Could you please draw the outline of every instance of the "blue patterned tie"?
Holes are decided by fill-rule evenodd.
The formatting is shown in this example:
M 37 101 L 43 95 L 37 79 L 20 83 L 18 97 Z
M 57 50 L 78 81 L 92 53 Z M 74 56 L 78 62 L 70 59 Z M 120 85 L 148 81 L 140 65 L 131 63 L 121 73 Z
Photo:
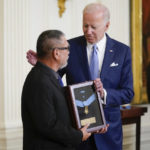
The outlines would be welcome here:
M 58 81 L 61 87 L 65 86 L 64 85 L 60 76 L 58 74 Z
M 91 79 L 94 80 L 99 77 L 99 61 L 98 57 L 97 46 L 95 45 L 93 45 L 93 49 L 90 62 L 90 69 L 91 75 Z

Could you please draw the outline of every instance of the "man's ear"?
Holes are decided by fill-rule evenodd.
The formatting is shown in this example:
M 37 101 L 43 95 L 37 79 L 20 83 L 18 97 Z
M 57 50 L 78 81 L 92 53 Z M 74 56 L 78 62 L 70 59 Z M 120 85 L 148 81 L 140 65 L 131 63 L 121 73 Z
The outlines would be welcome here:
M 106 25 L 106 32 L 108 30 L 110 23 L 110 21 L 108 21 Z
M 58 60 L 60 55 L 58 50 L 56 49 L 52 51 L 52 56 L 53 54 L 54 59 Z

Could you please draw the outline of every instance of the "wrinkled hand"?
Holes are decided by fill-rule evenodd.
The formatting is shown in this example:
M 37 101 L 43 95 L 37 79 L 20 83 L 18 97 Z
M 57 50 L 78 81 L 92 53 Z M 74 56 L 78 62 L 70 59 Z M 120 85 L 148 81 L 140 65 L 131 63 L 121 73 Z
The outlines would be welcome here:
M 32 51 L 34 50 L 30 50 L 25 54 L 27 54 L 26 57 L 29 63 L 34 66 L 37 62 L 37 56 L 36 52 Z
M 102 99 L 104 98 L 104 92 L 103 85 L 100 79 L 101 78 L 98 78 L 94 80 L 94 85 L 97 92 L 99 92 Z
M 85 125 L 84 127 L 79 130 L 81 130 L 83 134 L 82 141 L 84 141 L 88 139 L 91 135 L 91 133 L 89 133 L 88 134 L 87 129 L 89 125 Z
M 102 134 L 107 132 L 109 125 L 108 123 L 104 128 L 102 128 L 99 130 L 94 133 L 97 133 Z

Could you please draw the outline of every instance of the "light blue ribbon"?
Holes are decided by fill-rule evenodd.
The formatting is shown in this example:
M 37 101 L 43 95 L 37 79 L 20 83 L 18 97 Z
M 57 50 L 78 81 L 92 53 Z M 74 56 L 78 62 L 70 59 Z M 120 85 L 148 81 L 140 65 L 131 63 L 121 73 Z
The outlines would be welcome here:
M 79 100 L 75 100 L 76 105 L 80 107 L 82 107 L 89 106 L 91 103 L 95 101 L 96 97 L 95 93 L 94 95 L 93 93 L 87 100 L 83 101 Z

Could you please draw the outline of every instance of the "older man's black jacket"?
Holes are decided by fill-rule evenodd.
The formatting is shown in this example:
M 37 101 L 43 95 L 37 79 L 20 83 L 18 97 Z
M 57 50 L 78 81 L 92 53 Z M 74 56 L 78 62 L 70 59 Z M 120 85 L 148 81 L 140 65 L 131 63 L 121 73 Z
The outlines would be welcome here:
M 81 141 L 82 137 L 82 132 L 75 129 L 71 126 L 71 121 L 67 104 L 67 102 L 64 96 L 63 90 L 60 86 L 52 70 L 46 66 L 39 62 L 37 63 L 30 72 L 27 77 L 23 87 L 22 96 L 22 110 L 23 132 L 23 150 L 71 150 L 75 148 Z

